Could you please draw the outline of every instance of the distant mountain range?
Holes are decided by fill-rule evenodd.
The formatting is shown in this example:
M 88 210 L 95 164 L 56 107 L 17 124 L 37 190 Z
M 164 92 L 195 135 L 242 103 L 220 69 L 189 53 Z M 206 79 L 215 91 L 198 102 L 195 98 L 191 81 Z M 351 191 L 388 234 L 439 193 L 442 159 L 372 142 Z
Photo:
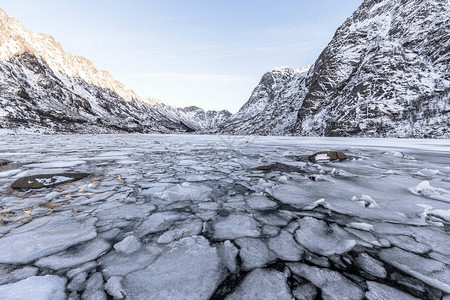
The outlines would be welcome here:
M 0 9 L 0 128 L 20 132 L 67 132 L 90 133 L 131 132 L 157 133 L 188 132 L 230 134 L 389 137 L 450 138 L 450 2 L 446 0 L 366 0 L 337 30 L 333 38 L 313 65 L 294 70 L 286 67 L 274 69 L 264 75 L 249 99 L 235 115 L 225 111 L 206 111 L 197 107 L 175 108 L 152 99 L 138 97 L 132 90 L 127 89 L 107 72 L 97 70 L 89 60 L 67 53 L 51 36 L 29 32 L 15 18 L 10 18 Z
M 50 133 L 61 132 L 94 133 L 129 132 L 162 133 L 197 131 L 206 131 L 226 120 L 232 114 L 226 111 L 204 111 L 197 107 L 176 108 L 160 103 L 153 99 L 142 98 L 112 77 L 108 72 L 97 70 L 89 60 L 79 56 L 74 56 L 64 51 L 61 45 L 48 35 L 29 32 L 14 18 L 9 18 L 4 11 L 0 9 L 0 129 L 12 130 L 16 132 L 35 132 Z

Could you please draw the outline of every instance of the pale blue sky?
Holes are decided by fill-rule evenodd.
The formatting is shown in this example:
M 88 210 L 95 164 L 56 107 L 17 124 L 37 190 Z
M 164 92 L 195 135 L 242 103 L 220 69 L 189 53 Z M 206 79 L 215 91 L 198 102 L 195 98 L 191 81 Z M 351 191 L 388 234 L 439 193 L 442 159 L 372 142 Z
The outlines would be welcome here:
M 277 0 L 164 0 L 156 1 L 122 0 L 79 1 L 56 0 L 1 0 L 0 6 L 10 16 L 18 18 L 27 29 L 52 35 L 60 42 L 66 51 L 83 56 L 93 61 L 97 68 L 107 70 L 120 81 L 143 97 L 154 97 L 178 106 L 196 105 L 208 109 L 226 109 L 235 112 L 245 103 L 263 74 L 277 66 L 289 66 L 295 68 L 313 63 L 334 34 L 337 28 L 361 4 L 362 0 Z

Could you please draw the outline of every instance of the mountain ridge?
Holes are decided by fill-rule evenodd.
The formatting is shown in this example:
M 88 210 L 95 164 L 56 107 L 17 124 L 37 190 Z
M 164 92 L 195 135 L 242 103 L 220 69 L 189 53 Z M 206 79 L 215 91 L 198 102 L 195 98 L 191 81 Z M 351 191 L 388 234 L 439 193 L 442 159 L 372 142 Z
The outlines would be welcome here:
M 141 98 L 132 90 L 127 88 L 106 71 L 99 70 L 87 59 L 64 52 L 62 46 L 51 36 L 27 31 L 16 18 L 10 18 L 0 8 L 0 128 L 51 133 L 60 132 L 97 133 L 124 132 L 164 133 L 179 132 L 190 132 L 220 134 L 389 137 L 449 138 L 450 108 L 450 2 L 443 0 L 404 0 L 400 2 L 392 0 L 365 0 L 355 12 L 337 29 L 335 34 L 313 65 L 294 70 L 288 67 L 278 67 L 264 74 L 246 103 L 234 115 L 227 111 L 209 111 L 193 106 L 183 108 L 173 107 L 151 98 Z
M 0 95 L 0 129 L 21 132 L 31 132 L 54 133 L 58 132 L 101 133 L 124 132 L 164 133 L 206 130 L 213 124 L 226 120 L 227 112 L 204 111 L 199 108 L 192 120 L 189 112 L 162 103 L 152 98 L 139 97 L 133 90 L 127 88 L 108 72 L 103 70 L 97 70 L 91 61 L 81 56 L 68 53 L 52 36 L 28 31 L 16 18 L 11 18 L 0 8 L 0 87 L 2 91 Z
M 268 111 L 259 110 L 258 114 L 269 116 L 278 114 L 279 107 L 288 106 L 297 108 L 296 117 L 286 112 L 284 118 L 279 118 L 278 127 L 271 121 L 262 119 L 255 122 L 252 113 L 248 115 L 247 121 L 243 121 L 246 117 L 242 116 L 240 122 L 226 124 L 219 132 L 230 134 L 244 134 L 255 133 L 267 135 L 336 136 L 387 137 L 450 138 L 449 126 L 450 120 L 450 2 L 443 0 L 405 0 L 401 1 L 389 0 L 365 0 L 361 5 L 337 30 L 331 41 L 325 48 L 300 84 L 293 78 L 285 81 L 279 89 L 288 90 L 291 96 L 274 94 L 262 96 L 268 102 L 273 103 Z M 262 80 L 255 90 L 264 88 L 265 84 Z M 254 101 L 254 94 L 243 107 Z

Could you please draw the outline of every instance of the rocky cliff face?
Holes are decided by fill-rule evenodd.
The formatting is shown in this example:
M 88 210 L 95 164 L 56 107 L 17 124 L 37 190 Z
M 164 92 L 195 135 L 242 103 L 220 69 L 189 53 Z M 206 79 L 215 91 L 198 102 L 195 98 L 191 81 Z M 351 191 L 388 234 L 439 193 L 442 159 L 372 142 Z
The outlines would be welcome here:
M 344 24 L 339 27 L 334 37 L 315 63 L 313 71 L 307 80 L 308 92 L 298 113 L 297 133 L 333 136 L 344 136 L 353 135 L 430 137 L 448 134 L 450 80 L 450 2 L 446 0 L 366 0 L 360 7 Z
M 182 109 L 158 104 L 153 99 L 141 98 L 112 77 L 108 72 L 96 69 L 90 61 L 82 57 L 69 54 L 51 36 L 29 32 L 15 18 L 10 18 L 0 9 L 0 129 L 51 133 L 56 132 L 100 133 L 115 132 L 182 132 L 202 129 L 209 123 L 221 122 L 214 119 L 214 112 L 209 112 L 202 116 L 200 112 L 197 119 L 186 122 L 190 114 Z M 190 127 L 184 124 L 192 122 L 195 126 Z
M 277 134 L 291 134 L 311 136 L 337 136 L 450 137 L 449 129 L 450 117 L 450 2 L 446 0 L 366 0 L 351 17 L 346 20 L 338 29 L 334 37 L 301 82 L 296 76 L 281 82 L 276 91 L 290 90 L 284 97 L 261 96 L 262 99 L 271 99 L 271 106 L 257 106 L 258 115 L 263 115 L 267 118 L 255 119 L 250 118 L 247 123 L 231 123 L 224 127 L 224 132 L 233 133 L 247 133 L 246 125 L 253 126 L 254 133 Z M 271 119 L 284 105 L 296 108 L 296 120 L 288 113 L 284 112 L 283 130 L 275 126 Z M 256 97 L 255 92 L 241 110 L 254 105 Z M 265 74 L 261 82 L 255 90 L 266 90 L 265 78 L 270 75 Z
M 281 135 L 285 135 L 287 131 L 287 128 L 295 122 L 297 116 L 297 112 L 300 108 L 302 104 L 301 100 L 306 94 L 305 80 L 309 65 L 300 69 L 294 70 L 287 67 L 277 68 L 265 74 L 244 106 L 226 122 L 217 129 L 220 133 L 229 134 Z

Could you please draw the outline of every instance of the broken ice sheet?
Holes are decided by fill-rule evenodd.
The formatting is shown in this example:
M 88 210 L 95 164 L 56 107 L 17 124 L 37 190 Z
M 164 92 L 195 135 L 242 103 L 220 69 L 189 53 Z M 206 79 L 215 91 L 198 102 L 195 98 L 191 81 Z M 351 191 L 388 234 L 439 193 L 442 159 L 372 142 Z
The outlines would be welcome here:
M 414 196 L 408 189 L 428 180 L 430 187 L 450 190 L 450 182 L 444 180 L 450 171 L 443 141 L 423 141 L 419 144 L 402 140 L 394 141 L 408 148 L 420 147 L 420 154 L 397 149 L 407 155 L 416 157 L 416 161 L 380 154 L 391 150 L 379 150 L 391 140 L 374 141 L 363 139 L 314 139 L 266 137 L 238 152 L 218 148 L 217 137 L 154 135 L 126 135 L 126 144 L 120 135 L 110 135 L 110 139 L 72 136 L 67 148 L 51 147 L 59 141 L 59 136 L 24 137 L 20 140 L 13 135 L 6 146 L 17 151 L 7 158 L 25 164 L 52 163 L 54 168 L 45 169 L 20 167 L 27 172 L 1 178 L 6 188 L 17 176 L 82 171 L 105 176 L 75 184 L 14 194 L 2 187 L 0 217 L 4 223 L 0 227 L 0 258 L 9 257 L 8 264 L 0 265 L 0 277 L 7 273 L 2 284 L 13 283 L 44 273 L 66 279 L 66 298 L 73 288 L 82 296 L 88 280 L 90 292 L 103 297 L 127 295 L 146 295 L 156 290 L 188 297 L 206 298 L 212 296 L 237 298 L 258 295 L 267 299 L 298 296 L 307 298 L 335 293 L 340 300 L 346 291 L 361 295 L 355 288 L 355 283 L 369 299 L 387 295 L 394 297 L 407 295 L 411 286 L 394 286 L 395 275 L 401 273 L 418 286 L 415 290 L 426 295 L 427 289 L 435 291 L 448 281 L 448 267 L 450 263 L 450 240 L 446 231 L 448 203 L 419 194 Z M 324 143 L 352 145 L 346 153 L 359 159 L 330 166 L 313 166 L 283 155 L 288 151 L 297 156 L 318 151 Z M 277 162 L 300 167 L 303 171 L 329 179 L 324 181 L 312 181 L 309 174 L 265 173 L 252 169 Z M 288 263 L 301 261 L 308 265 L 303 276 L 282 268 Z M 85 161 L 85 163 L 62 169 L 55 162 Z M 97 245 L 98 240 L 105 240 L 110 246 L 105 254 Z M 54 157 L 37 149 L 46 147 L 57 151 Z M 133 165 L 118 165 L 117 161 L 140 162 Z M 149 273 L 151 291 L 147 290 L 145 281 Z M 318 221 L 302 223 L 306 216 Z M 390 248 L 400 249 L 393 253 L 382 253 Z M 44 287 L 51 286 L 50 281 L 41 280 Z M 267 196 L 276 191 L 278 198 Z M 186 160 L 182 166 L 176 165 L 180 160 Z M 370 150 L 361 147 L 371 143 Z M 158 183 L 158 178 L 170 182 Z M 203 189 L 209 196 L 202 196 Z
M 29 223 L 14 229 L 4 236 L 0 238 L 0 262 L 5 263 L 20 263 L 25 264 L 41 257 L 56 253 L 70 247 L 90 240 L 96 237 L 97 234 L 94 225 L 95 219 L 87 220 L 81 222 L 67 216 L 46 216 L 32 221 Z
M 213 226 L 214 234 L 214 238 L 219 240 L 234 239 L 242 237 L 256 237 L 260 235 L 260 230 L 257 223 L 251 216 L 247 214 L 240 213 L 238 214 L 232 214 L 215 222 Z
M 288 287 L 286 278 L 284 274 L 278 271 L 261 269 L 256 269 L 246 275 L 246 276 L 238 288 L 225 299 L 229 300 L 250 299 L 277 299 L 281 300 L 284 299 L 288 300 L 292 299 L 289 287 Z
M 165 252 L 154 262 L 145 269 L 131 273 L 126 276 L 123 284 L 127 295 L 132 299 L 178 299 L 186 297 L 193 299 L 208 299 L 213 293 L 223 278 L 223 271 L 219 256 L 215 247 L 211 247 L 206 239 L 202 237 L 189 237 L 181 240 L 169 250 Z
M 202 201 L 206 200 L 210 196 L 211 190 L 209 187 L 198 185 L 190 184 L 185 185 L 176 185 L 173 187 L 168 188 L 162 192 L 155 193 L 155 197 L 163 200 L 172 202 L 175 201 Z
M 48 275 L 44 276 L 32 276 L 17 282 L 4 285 L 0 285 L 0 300 L 47 300 L 49 299 L 62 300 L 66 299 L 65 287 L 66 283 L 66 279 L 55 275 Z
M 321 289 L 323 299 L 338 299 L 359 300 L 363 298 L 363 290 L 357 285 L 339 273 L 334 271 L 323 268 L 313 267 L 305 264 L 297 263 L 289 263 L 288 266 L 293 273 L 306 279 Z
M 327 256 L 344 253 L 349 251 L 356 245 L 356 241 L 343 238 L 339 235 L 323 221 L 309 217 L 305 217 L 299 221 L 300 228 L 295 231 L 295 238 L 298 243 L 312 252 L 320 255 Z
M 92 241 L 80 246 L 74 247 L 76 249 L 70 249 L 60 253 L 39 259 L 35 264 L 40 267 L 45 267 L 50 268 L 56 270 L 72 267 L 86 262 L 91 261 L 96 259 L 104 253 L 110 248 L 110 244 L 102 239 L 96 239 Z

